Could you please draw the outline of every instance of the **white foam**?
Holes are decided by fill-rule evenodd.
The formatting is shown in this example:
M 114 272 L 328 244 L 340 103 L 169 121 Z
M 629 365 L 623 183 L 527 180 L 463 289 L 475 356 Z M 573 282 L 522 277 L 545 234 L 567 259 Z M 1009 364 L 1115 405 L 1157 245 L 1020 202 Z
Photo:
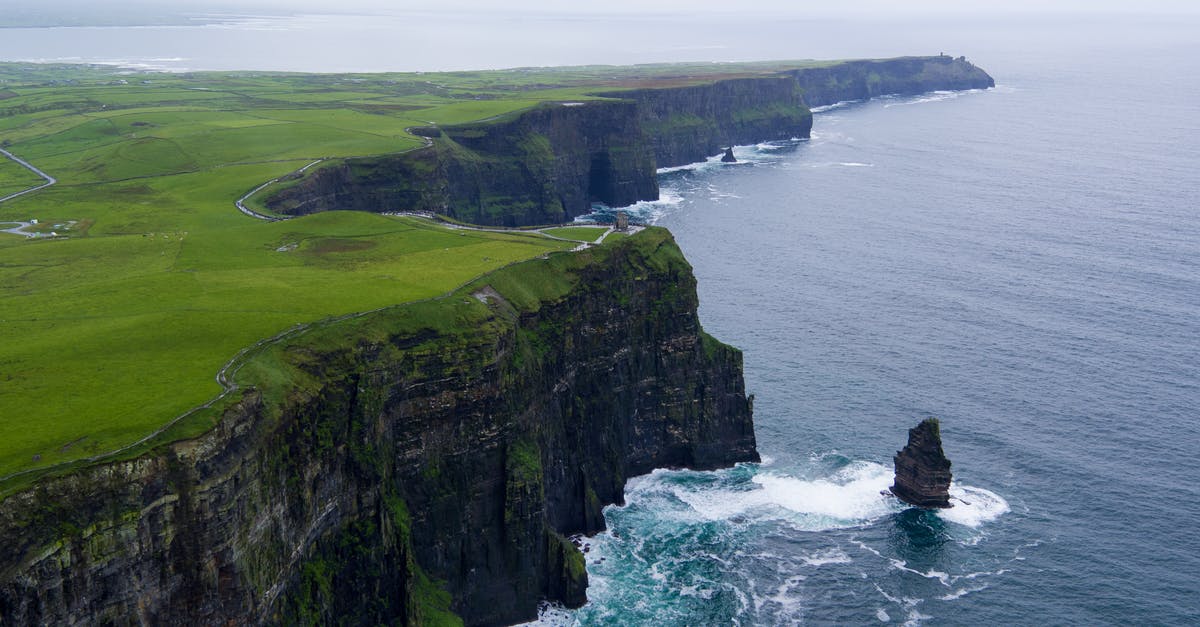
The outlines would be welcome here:
M 886 490 L 893 478 L 892 471 L 879 464 L 861 462 L 851 465 L 835 474 L 832 478 L 809 481 L 768 473 L 753 477 L 753 482 L 763 487 L 767 501 L 798 513 L 822 515 L 841 520 L 860 522 L 884 515 L 892 511 L 890 499 L 881 495 L 881 490 Z
M 836 548 L 800 557 L 806 565 L 818 567 L 830 564 L 845 564 L 851 562 L 851 558 L 841 550 Z
M 631 205 L 619 208 L 619 210 L 626 212 L 633 221 L 653 225 L 670 211 L 682 202 L 683 198 L 678 191 L 668 186 L 662 186 L 660 190 L 660 196 L 658 200 L 648 201 L 640 201 Z M 611 216 L 617 209 L 600 204 L 594 204 L 592 213 L 575 217 L 574 222 L 594 223 L 599 214 L 607 214 Z
M 673 495 L 706 520 L 727 520 L 754 514 L 757 519 L 782 519 L 802 529 L 817 530 L 857 525 L 893 512 L 896 506 L 894 500 L 880 494 L 892 480 L 892 471 L 879 464 L 860 462 L 843 469 L 830 478 L 809 480 L 768 472 L 753 476 L 752 481 L 759 489 L 737 490 L 704 488 L 699 490 L 683 486 L 672 486 Z
M 940 600 L 947 601 L 955 600 L 971 593 L 981 591 L 990 587 L 985 584 L 977 586 L 961 588 L 939 598 Z
M 1011 510 L 1006 500 L 994 492 L 981 488 L 952 484 L 950 490 L 950 497 L 954 500 L 952 508 L 937 510 L 937 515 L 944 520 L 973 528 L 977 528 L 983 524 L 994 520 Z
M 936 91 L 902 100 L 891 102 L 884 104 L 884 108 L 889 108 L 895 106 L 906 106 L 955 99 L 967 94 L 980 93 L 983 91 L 975 88 L 971 90 L 957 91 Z
M 924 572 L 914 569 L 908 567 L 905 561 L 892 558 L 888 558 L 891 567 L 897 570 L 914 574 L 929 579 L 936 579 L 944 586 L 949 587 L 951 584 L 951 576 L 947 573 L 931 569 L 930 571 Z
M 567 609 L 563 606 L 555 603 L 542 602 L 538 607 L 538 619 L 525 623 L 519 624 L 519 627 L 566 627 L 579 625 L 572 611 Z
M 822 162 L 820 163 L 816 163 L 808 164 L 809 167 L 814 168 L 843 167 L 874 167 L 875 164 L 859 162 Z
M 860 100 L 853 100 L 849 101 L 842 101 L 827 105 L 809 108 L 812 113 L 821 113 L 840 108 L 856 103 L 861 102 Z

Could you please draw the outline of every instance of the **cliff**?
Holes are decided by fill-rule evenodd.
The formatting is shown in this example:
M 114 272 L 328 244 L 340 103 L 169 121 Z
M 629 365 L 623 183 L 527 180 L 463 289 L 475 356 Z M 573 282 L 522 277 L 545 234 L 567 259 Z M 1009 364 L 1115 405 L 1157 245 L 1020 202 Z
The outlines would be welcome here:
M 704 334 L 697 320 L 694 277 L 667 231 L 650 229 L 630 238 L 578 253 L 558 254 L 498 271 L 443 299 L 404 305 L 320 327 L 271 347 L 244 367 L 245 391 L 205 436 L 160 447 L 146 456 L 49 479 L 0 502 L 0 624 L 91 623 L 453 623 L 502 624 L 532 618 L 542 597 L 577 606 L 585 600 L 586 574 L 581 553 L 563 536 L 603 529 L 602 506 L 621 501 L 626 478 L 662 466 L 710 468 L 758 458 L 738 352 Z
M 992 77 L 962 57 L 954 58 L 945 55 L 928 57 L 904 57 L 892 59 L 848 61 L 824 67 L 806 68 L 788 72 L 796 81 L 802 90 L 805 103 L 810 107 L 825 106 L 846 101 L 862 100 L 885 95 L 915 95 L 932 91 L 947 91 L 991 88 L 995 85 Z
M 619 207 L 658 196 L 655 162 L 632 103 L 613 101 L 589 101 L 581 103 L 548 103 L 498 119 L 421 131 L 432 136 L 431 147 L 402 154 L 347 160 L 342 164 L 317 170 L 300 184 L 280 191 L 266 200 L 270 210 L 287 215 L 298 215 L 337 208 L 372 211 L 418 211 L 444 214 L 475 224 L 510 226 L 561 223 L 590 212 L 593 201 Z
M 297 215 L 333 209 L 434 212 L 476 224 L 514 226 L 565 222 L 590 212 L 593 201 L 616 207 L 659 198 L 655 169 L 701 161 L 731 145 L 809 137 L 812 124 L 811 107 L 890 94 L 906 95 L 935 91 L 993 87 L 992 77 L 963 59 L 940 56 L 844 62 L 749 77 L 727 78 L 596 92 L 609 100 L 543 103 L 529 110 L 471 124 L 419 130 L 433 141 L 428 148 L 395 155 L 354 159 L 316 170 L 296 184 L 276 190 L 264 200 L 269 209 L 280 214 Z
M 652 145 L 658 167 L 671 167 L 702 161 L 729 146 L 808 137 L 812 126 L 812 115 L 801 98 L 802 90 L 798 82 L 788 75 L 771 77 L 722 80 L 708 84 L 673 88 L 643 89 L 604 94 L 628 99 L 636 103 L 640 122 Z

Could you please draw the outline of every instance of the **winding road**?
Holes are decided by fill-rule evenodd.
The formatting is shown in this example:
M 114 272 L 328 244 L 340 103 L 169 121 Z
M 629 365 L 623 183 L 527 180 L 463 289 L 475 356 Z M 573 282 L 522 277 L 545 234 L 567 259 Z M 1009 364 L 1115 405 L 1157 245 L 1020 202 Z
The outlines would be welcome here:
M 43 190 L 59 181 L 50 175 L 41 171 L 29 162 L 15 155 L 4 149 L 0 148 L 0 155 L 4 155 L 22 167 L 42 178 L 46 183 L 33 186 L 29 189 L 13 193 L 0 199 L 0 203 L 24 196 L 28 193 L 33 193 L 39 190 Z M 35 225 L 31 222 L 0 222 L 0 225 L 18 225 L 11 228 L 0 228 L 0 233 L 11 233 L 15 235 L 23 235 L 27 238 L 36 238 L 38 233 L 29 233 L 24 230 Z
M 46 466 L 26 469 L 0 476 L 0 482 L 22 476 L 43 472 L 73 464 L 89 464 L 112 458 L 142 445 L 161 435 L 186 418 L 211 407 L 240 388 L 235 379 L 236 374 L 252 354 L 271 344 L 304 332 L 315 326 L 321 326 L 368 315 L 388 308 L 444 298 L 480 277 L 476 276 L 439 296 L 387 306 L 364 312 L 357 312 L 307 323 L 300 323 L 270 337 L 261 340 L 241 350 L 225 363 L 215 375 L 215 380 L 223 390 L 213 398 L 176 416 L 158 428 L 128 445 L 92 456 Z M 542 229 L 527 229 L 475 227 L 450 223 L 433 214 L 414 212 L 390 212 L 383 214 L 423 218 L 453 229 L 506 233 L 521 232 L 537 233 L 545 238 L 579 243 L 572 252 L 598 245 L 615 230 L 611 227 L 593 242 L 564 238 L 544 233 Z M 292 217 L 268 216 L 244 207 L 244 202 L 254 194 L 288 176 L 297 176 L 328 159 L 318 159 L 289 175 L 272 179 L 253 189 L 235 202 L 238 209 L 247 216 L 267 221 L 281 221 Z M 46 179 L 44 184 L 1 198 L 2 202 L 57 184 L 57 180 L 6 150 L 0 149 L 0 153 Z M 37 236 L 20 230 L 33 225 L 28 222 L 0 222 L 0 224 L 20 224 L 15 228 L 2 230 L 32 237 Z M 629 233 L 635 233 L 645 227 L 631 226 Z M 526 261 L 521 260 L 508 263 L 505 267 Z M 425 147 L 432 144 L 432 140 L 425 138 Z

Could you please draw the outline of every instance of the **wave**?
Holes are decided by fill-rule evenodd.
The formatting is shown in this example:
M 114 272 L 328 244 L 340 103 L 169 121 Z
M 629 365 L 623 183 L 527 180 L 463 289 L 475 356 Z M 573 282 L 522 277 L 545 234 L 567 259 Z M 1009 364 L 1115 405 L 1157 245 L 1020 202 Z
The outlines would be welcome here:
M 970 94 L 983 93 L 983 89 L 970 89 L 972 90 L 952 91 L 937 91 L 931 92 L 917 96 L 907 97 L 881 97 L 881 100 L 894 100 L 896 101 L 884 103 L 884 108 L 888 108 L 896 106 L 907 106 L 956 99 L 964 95 Z
M 814 163 L 808 164 L 808 167 L 815 168 L 840 167 L 874 167 L 875 164 L 859 162 L 823 162 L 821 163 Z
M 819 106 L 810 108 L 810 111 L 815 114 L 837 109 L 854 104 L 862 102 L 861 100 L 848 100 L 846 101 L 841 101 L 828 105 Z
M 944 520 L 973 528 L 977 528 L 986 523 L 996 519 L 1011 510 L 1008 503 L 1004 498 L 993 492 L 982 488 L 952 484 L 950 491 L 951 497 L 954 501 L 954 507 L 947 509 L 937 510 L 938 516 Z
M 593 203 L 591 213 L 578 216 L 574 219 L 575 222 L 592 223 L 592 222 L 611 223 L 617 211 L 623 211 L 628 215 L 632 222 L 651 225 L 655 224 L 668 213 L 682 203 L 683 197 L 680 192 L 671 187 L 660 187 L 660 199 L 650 201 L 640 201 L 632 205 L 617 208 L 613 208 L 601 203 Z
M 806 530 L 818 530 L 856 526 L 899 510 L 895 499 L 880 494 L 892 481 L 892 471 L 879 464 L 861 462 L 849 465 L 827 478 L 807 480 L 774 472 L 755 473 L 749 481 L 714 487 L 705 483 L 695 484 L 678 480 L 680 471 L 657 471 L 631 485 L 627 491 L 632 498 L 649 498 L 654 493 L 666 492 L 687 506 L 695 517 L 709 521 L 783 521 L 791 526 Z

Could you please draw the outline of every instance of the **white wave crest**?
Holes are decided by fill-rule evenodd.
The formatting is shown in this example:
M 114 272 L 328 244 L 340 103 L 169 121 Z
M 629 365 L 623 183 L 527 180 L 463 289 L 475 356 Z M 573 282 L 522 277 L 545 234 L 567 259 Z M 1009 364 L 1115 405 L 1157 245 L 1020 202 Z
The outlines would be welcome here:
M 821 113 L 840 108 L 856 103 L 861 102 L 860 100 L 852 100 L 848 101 L 840 101 L 832 104 L 809 108 L 812 113 Z
M 684 486 L 671 486 L 673 495 L 706 520 L 724 520 L 742 518 L 751 515 L 760 520 L 781 519 L 802 529 L 817 530 L 858 525 L 896 511 L 896 501 L 880 494 L 892 480 L 892 471 L 879 464 L 862 462 L 848 466 L 829 478 L 809 480 L 768 472 L 754 476 L 751 480 L 759 489 L 740 490 L 720 489 L 694 489 Z
M 952 484 L 950 492 L 954 507 L 947 509 L 937 510 L 937 514 L 944 520 L 974 528 L 998 518 L 1010 510 L 1008 503 L 1004 498 L 993 492 L 982 488 Z
M 906 106 L 955 99 L 968 94 L 980 93 L 984 90 L 975 89 L 970 90 L 956 91 L 936 91 L 917 96 L 885 103 L 883 108 L 888 108 L 896 106 Z
M 579 625 L 579 621 L 575 617 L 572 611 L 559 604 L 555 603 L 542 602 L 539 606 L 538 611 L 538 617 L 536 620 L 519 624 L 518 627 L 565 627 Z

